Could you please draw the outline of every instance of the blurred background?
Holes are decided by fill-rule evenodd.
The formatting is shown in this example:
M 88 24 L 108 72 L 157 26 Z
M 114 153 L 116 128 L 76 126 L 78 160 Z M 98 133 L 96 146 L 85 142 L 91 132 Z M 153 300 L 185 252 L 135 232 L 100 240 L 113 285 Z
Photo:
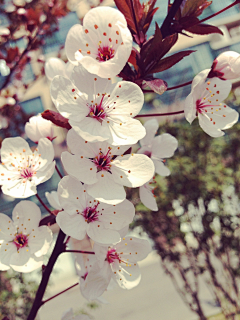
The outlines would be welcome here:
M 240 242 L 240 203 L 239 198 L 240 184 L 240 123 L 236 124 L 232 129 L 228 129 L 224 137 L 214 139 L 206 135 L 194 120 L 191 127 L 180 114 L 176 116 L 159 117 L 159 133 L 167 132 L 176 137 L 179 143 L 179 148 L 172 159 L 166 161 L 172 173 L 168 178 L 156 177 L 156 187 L 154 191 L 158 203 L 159 211 L 153 212 L 141 205 L 137 189 L 127 190 L 127 196 L 136 206 L 136 218 L 131 227 L 130 233 L 140 237 L 148 238 L 153 244 L 154 252 L 140 264 L 142 272 L 142 280 L 139 286 L 131 291 L 127 291 L 116 288 L 106 292 L 100 302 L 87 302 L 80 294 L 79 287 L 75 287 L 42 307 L 38 316 L 41 320 L 60 319 L 62 312 L 72 306 L 75 312 L 87 313 L 97 320 L 109 319 L 144 320 L 150 318 L 154 320 L 207 320 L 240 319 L 240 302 L 239 298 L 240 266 L 239 254 Z M 82 21 L 83 17 L 90 8 L 100 5 L 114 5 L 113 1 L 55 0 L 0 0 L 0 141 L 7 137 L 21 136 L 25 138 L 24 126 L 30 117 L 47 109 L 55 110 L 50 97 L 50 83 L 44 73 L 44 65 L 49 57 L 58 57 L 66 61 L 64 46 L 66 36 L 71 26 Z M 189 48 L 196 51 L 171 68 L 156 75 L 167 82 L 169 87 L 189 81 L 199 72 L 211 66 L 214 59 L 222 52 L 232 50 L 240 53 L 240 5 L 237 5 L 208 21 L 222 29 L 224 36 L 217 34 L 186 37 L 181 34 L 171 53 Z M 25 319 L 31 306 L 40 278 L 40 272 L 25 276 L 11 272 L 0 272 L 0 318 L 7 316 L 11 319 Z M 190 93 L 190 85 L 175 90 L 167 91 L 161 96 L 151 93 L 145 94 L 145 103 L 141 113 L 172 112 L 182 110 L 184 105 L 184 98 Z M 74 255 L 65 253 L 58 261 L 46 294 L 46 298 L 55 294 L 79 281 L 74 265 Z M 66 149 L 64 129 L 56 128 L 56 137 L 54 144 L 58 165 L 62 173 L 60 158 L 61 152 Z M 228 105 L 238 110 L 240 102 L 240 79 L 233 82 L 233 89 L 227 101 Z M 38 187 L 38 193 L 46 203 L 45 192 L 57 189 L 59 177 L 56 173 L 51 179 Z M 10 215 L 13 208 L 19 200 L 0 194 L 0 212 Z M 233 3 L 229 0 L 213 0 L 212 4 L 202 13 L 202 19 Z M 156 4 L 159 8 L 153 19 L 161 26 L 167 12 L 167 0 L 158 0 Z M 30 199 L 39 205 L 44 216 L 46 211 L 34 196 Z M 147 33 L 150 37 L 154 32 L 154 22 Z M 72 248 L 78 248 L 78 243 L 72 243 Z

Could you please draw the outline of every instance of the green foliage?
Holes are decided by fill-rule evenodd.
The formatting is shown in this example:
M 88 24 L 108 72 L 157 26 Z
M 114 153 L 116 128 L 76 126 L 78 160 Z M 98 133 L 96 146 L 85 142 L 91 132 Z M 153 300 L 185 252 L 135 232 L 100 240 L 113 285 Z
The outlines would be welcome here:
M 234 237 L 234 231 L 239 227 L 231 223 L 230 219 L 224 210 L 224 206 L 222 200 L 222 195 L 228 186 L 234 186 L 236 194 L 239 194 L 240 162 L 240 123 L 236 124 L 233 128 L 226 131 L 226 135 L 220 138 L 212 138 L 203 132 L 195 120 L 191 126 L 185 121 L 179 121 L 176 123 L 167 123 L 160 128 L 160 133 L 168 132 L 177 138 L 179 143 L 179 147 L 172 158 L 167 160 L 166 165 L 171 169 L 171 175 L 165 178 L 161 177 L 157 177 L 158 187 L 155 191 L 156 198 L 158 203 L 159 212 L 152 212 L 142 208 L 142 204 L 137 206 L 138 216 L 134 226 L 142 226 L 143 228 L 155 242 L 155 246 L 162 258 L 168 257 L 172 260 L 178 260 L 179 254 L 175 248 L 177 242 L 185 243 L 185 235 L 180 229 L 180 224 L 188 219 L 187 215 L 190 203 L 197 209 L 199 206 L 199 199 L 203 198 L 206 211 L 202 218 L 202 223 L 204 227 L 204 231 L 196 235 L 201 243 L 206 243 L 209 238 L 213 236 L 214 232 L 211 224 L 216 216 L 220 219 L 221 229 L 221 246 L 220 250 L 226 250 L 229 248 L 239 250 L 240 245 L 239 239 Z M 218 200 L 219 208 L 218 212 L 212 212 L 207 208 L 212 199 Z M 175 211 L 172 202 L 178 200 L 183 211 L 181 215 L 175 217 Z
M 12 271 L 0 272 L 0 302 L 1 300 L 0 309 L 0 319 L 3 319 L 5 316 L 12 320 L 12 319 L 17 320 L 25 320 L 31 308 L 35 295 L 37 288 L 37 283 L 34 281 L 26 279 L 23 274 L 17 272 Z

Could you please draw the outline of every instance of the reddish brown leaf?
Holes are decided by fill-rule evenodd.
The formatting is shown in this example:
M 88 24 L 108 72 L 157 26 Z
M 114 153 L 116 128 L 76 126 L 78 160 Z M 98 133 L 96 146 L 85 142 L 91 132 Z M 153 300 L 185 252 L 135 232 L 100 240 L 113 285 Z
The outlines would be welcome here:
M 148 71 L 149 75 L 150 74 L 163 71 L 170 68 L 181 60 L 185 57 L 189 55 L 193 52 L 195 51 L 191 50 L 186 50 L 188 51 L 184 51 L 176 53 L 159 61 L 159 63 L 149 70 Z
M 49 120 L 54 124 L 60 127 L 65 128 L 69 130 L 71 129 L 71 125 L 69 124 L 68 119 L 65 118 L 60 114 L 54 111 L 50 110 L 46 110 L 41 114 L 44 119 Z
M 213 1 L 201 0 L 184 0 L 184 6 L 181 7 L 181 17 L 192 16 L 196 17 L 202 14 L 203 10 L 207 8 L 212 2 Z
M 207 34 L 216 33 L 223 35 L 223 32 L 217 27 L 212 25 L 200 23 L 194 26 L 189 27 L 184 29 L 185 30 L 195 34 L 203 35 Z

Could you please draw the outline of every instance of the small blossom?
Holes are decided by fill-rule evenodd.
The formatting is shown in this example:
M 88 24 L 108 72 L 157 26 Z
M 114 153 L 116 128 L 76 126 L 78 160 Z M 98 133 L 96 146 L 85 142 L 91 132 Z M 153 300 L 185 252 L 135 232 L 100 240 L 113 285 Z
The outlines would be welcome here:
M 41 114 L 36 115 L 38 116 L 34 116 L 29 119 L 29 123 L 28 121 L 25 126 L 25 130 L 27 137 L 36 143 L 42 138 L 47 138 L 51 141 L 55 138 L 54 136 L 53 123 L 50 121 L 42 118 Z
M 214 60 L 211 69 L 208 75 L 209 78 L 217 77 L 223 80 L 228 80 L 235 79 L 240 77 L 240 54 L 236 52 L 231 51 L 227 51 L 222 53 Z
M 21 272 L 30 272 L 40 267 L 43 262 L 43 257 L 47 252 L 52 241 L 52 231 L 46 226 L 38 227 L 41 217 L 41 213 L 39 208 L 34 202 L 24 200 L 18 203 L 13 210 L 12 216 L 13 220 L 10 219 L 7 215 L 0 213 L 0 269 L 3 265 L 11 267 L 16 271 Z
M 84 283 L 84 293 L 87 298 L 91 300 L 98 298 L 107 288 L 112 278 L 122 289 L 131 289 L 139 284 L 141 277 L 140 270 L 137 262 L 143 260 L 151 251 L 151 247 L 149 241 L 132 237 L 126 237 L 119 243 L 113 246 L 105 247 L 94 244 L 94 249 L 98 262 L 93 265 L 88 274 Z
M 129 148 L 128 146 L 114 147 L 105 142 L 89 143 L 81 138 L 72 129 L 68 132 L 67 139 L 67 143 L 72 153 L 67 152 L 63 152 L 61 157 L 64 167 L 68 174 L 75 177 L 80 181 L 86 184 L 86 189 L 87 193 L 97 200 L 110 204 L 117 204 L 121 202 L 127 197 L 123 186 L 132 187 L 139 187 L 151 179 L 154 172 L 154 166 L 152 161 L 147 156 L 139 154 L 122 154 Z
M 194 119 L 198 116 L 200 126 L 206 133 L 212 137 L 219 137 L 224 135 L 223 129 L 227 129 L 233 126 L 238 120 L 239 115 L 238 112 L 232 109 L 222 102 L 224 100 L 227 98 L 231 90 L 231 82 L 227 80 L 221 80 L 216 77 L 206 81 L 207 76 L 209 72 L 209 69 L 206 69 L 198 74 L 194 79 L 192 83 L 192 87 L 191 92 L 188 96 L 185 101 L 185 110 L 184 110 L 187 121 L 191 124 Z
M 51 82 L 55 76 L 58 75 L 65 76 L 63 77 L 69 78 L 73 69 L 75 65 L 71 63 L 70 62 L 66 63 L 62 60 L 58 58 L 49 58 L 45 64 L 45 68 L 44 68 L 46 76 Z
M 52 99 L 56 107 L 62 116 L 69 119 L 69 123 L 76 132 L 84 139 L 90 142 L 103 141 L 107 141 L 113 145 L 128 145 L 133 144 L 145 136 L 145 130 L 140 121 L 132 118 L 138 114 L 142 107 L 144 101 L 144 97 L 142 91 L 136 84 L 124 81 L 112 84 L 111 79 L 103 79 L 89 73 L 81 66 L 76 66 L 71 75 L 70 80 L 60 76 L 56 76 L 53 80 L 51 86 L 51 93 Z
M 0 166 L 0 185 L 2 185 L 2 192 L 7 195 L 17 198 L 26 198 L 37 193 L 36 185 L 37 185 L 46 181 L 52 177 L 55 168 L 54 152 L 52 144 L 48 139 L 44 138 L 40 139 L 37 147 L 34 152 L 32 152 L 27 142 L 21 137 L 17 137 L 13 138 L 7 138 L 2 141 L 1 158 L 2 163 Z
M 114 206 L 106 204 L 96 200 L 87 193 L 84 185 L 76 179 L 67 175 L 60 182 L 58 186 L 58 196 L 60 204 L 64 211 L 59 212 L 56 218 L 58 224 L 64 233 L 76 239 L 81 240 L 87 235 L 94 241 L 103 244 L 108 244 L 120 242 L 120 235 L 116 230 L 120 230 L 132 222 L 135 212 L 133 204 L 129 201 L 125 199 L 123 202 Z
M 132 37 L 130 32 L 127 27 L 127 23 L 125 18 L 122 13 L 117 10 L 110 7 L 98 7 L 89 11 L 84 18 L 82 26 L 78 24 L 73 26 L 68 33 L 65 46 L 68 59 L 73 63 L 77 61 L 81 63 L 89 72 L 97 75 L 103 78 L 107 78 L 115 76 L 120 73 L 129 58 L 132 48 Z
M 144 154 L 150 157 L 154 164 L 155 168 L 155 172 L 162 176 L 166 176 L 170 175 L 170 171 L 164 164 L 166 158 L 172 157 L 174 153 L 178 146 L 178 142 L 175 137 L 167 133 L 162 134 L 155 137 L 155 134 L 158 128 L 158 123 L 156 119 L 152 119 L 148 121 L 144 124 L 146 131 L 146 136 L 139 141 L 141 147 L 138 151 L 138 153 Z

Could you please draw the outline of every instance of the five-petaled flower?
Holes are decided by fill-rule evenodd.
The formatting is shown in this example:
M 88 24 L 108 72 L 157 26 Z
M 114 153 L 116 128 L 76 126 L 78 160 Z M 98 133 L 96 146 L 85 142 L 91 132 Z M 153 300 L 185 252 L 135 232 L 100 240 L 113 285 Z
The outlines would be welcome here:
M 114 205 L 120 203 L 127 197 L 123 186 L 132 187 L 139 187 L 151 179 L 154 173 L 154 165 L 151 159 L 145 155 L 139 154 L 123 154 L 128 148 L 128 146 L 116 147 L 110 146 L 107 142 L 89 143 L 78 136 L 72 128 L 67 135 L 67 143 L 72 153 L 67 152 L 63 152 L 61 157 L 64 167 L 68 174 L 75 177 L 80 181 L 86 184 L 85 188 L 88 194 L 97 200 Z
M 81 240 L 87 235 L 94 241 L 103 244 L 118 243 L 121 239 L 120 234 L 116 231 L 120 230 L 131 223 L 135 213 L 135 209 L 132 203 L 126 199 L 122 202 L 114 206 L 99 202 L 89 195 L 87 193 L 84 185 L 76 179 L 67 175 L 60 182 L 58 186 L 58 197 L 63 211 L 59 212 L 56 218 L 58 224 L 64 233 L 76 239 Z
M 68 33 L 65 46 L 68 59 L 73 63 L 80 62 L 89 72 L 97 75 L 103 78 L 107 78 L 115 76 L 121 71 L 127 62 L 132 49 L 132 37 L 127 25 L 126 20 L 122 13 L 115 9 L 108 7 L 98 7 L 89 11 L 84 18 L 82 26 L 78 24 L 73 26 Z
M 94 244 L 94 250 L 96 255 L 97 261 L 91 268 L 89 271 L 83 286 L 84 293 L 86 298 L 92 300 L 97 298 L 102 295 L 109 285 L 111 279 L 115 280 L 122 289 L 131 289 L 139 284 L 141 277 L 140 269 L 137 262 L 143 260 L 151 251 L 151 247 L 148 240 L 141 239 L 134 237 L 124 237 L 121 242 L 115 245 L 107 247 Z
M 2 192 L 7 195 L 17 198 L 26 198 L 37 193 L 36 185 L 42 183 L 51 178 L 55 169 L 54 152 L 52 144 L 47 138 L 40 139 L 37 147 L 33 153 L 27 142 L 22 137 L 16 137 L 14 138 L 7 138 L 3 140 L 2 145 L 1 152 L 0 179 L 0 185 L 2 185 Z
M 0 213 L 0 264 L 10 267 L 19 272 L 30 272 L 40 267 L 43 262 L 43 257 L 47 252 L 52 241 L 52 231 L 46 226 L 38 226 L 41 218 L 41 213 L 39 207 L 33 202 L 25 200 L 18 203 L 13 210 L 12 217 L 13 221 L 5 214 Z
M 238 120 L 239 115 L 238 112 L 221 102 L 228 97 L 232 86 L 230 80 L 221 80 L 218 78 L 211 78 L 210 80 L 206 81 L 209 71 L 209 69 L 206 69 L 198 74 L 194 79 L 192 83 L 191 93 L 188 96 L 185 101 L 185 110 L 184 110 L 186 119 L 190 124 L 198 115 L 199 124 L 204 131 L 209 135 L 213 137 L 219 137 L 224 135 L 223 129 L 227 129 L 233 126 Z
M 76 132 L 84 139 L 90 142 L 107 141 L 113 145 L 128 145 L 133 144 L 145 136 L 145 130 L 140 121 L 132 118 L 138 114 L 142 107 L 144 101 L 144 97 L 142 91 L 136 84 L 126 81 L 122 81 L 112 84 L 111 79 L 103 79 L 89 73 L 81 66 L 76 66 L 72 73 L 70 79 L 60 76 L 56 76 L 53 80 L 51 86 L 51 93 L 52 99 L 56 107 L 62 116 L 69 119 L 69 123 Z

